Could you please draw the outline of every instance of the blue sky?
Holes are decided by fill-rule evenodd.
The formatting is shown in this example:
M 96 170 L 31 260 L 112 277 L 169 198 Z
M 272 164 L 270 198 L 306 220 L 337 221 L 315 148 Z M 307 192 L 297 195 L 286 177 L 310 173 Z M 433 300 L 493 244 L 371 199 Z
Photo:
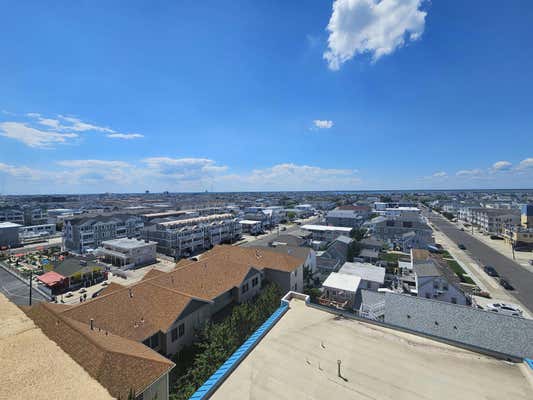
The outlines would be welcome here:
M 33 193 L 163 191 L 410 189 L 439 188 L 531 188 L 533 184 L 533 2 L 470 1 L 464 2 L 403 0 L 217 1 L 176 1 L 84 2 L 0 1 L 3 17 L 0 31 L 0 193 Z

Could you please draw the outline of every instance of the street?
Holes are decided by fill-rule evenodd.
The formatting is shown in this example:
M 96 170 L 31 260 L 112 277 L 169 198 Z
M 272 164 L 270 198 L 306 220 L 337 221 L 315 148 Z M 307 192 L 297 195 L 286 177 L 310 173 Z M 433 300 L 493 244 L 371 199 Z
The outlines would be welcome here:
M 503 255 L 477 239 L 459 229 L 440 215 L 424 210 L 423 215 L 456 245 L 463 244 L 466 248 L 465 252 L 482 267 L 486 265 L 490 265 L 494 267 L 500 276 L 505 278 L 516 289 L 513 291 L 507 291 L 507 293 L 515 297 L 526 307 L 533 312 L 533 274 Z M 487 276 L 487 280 L 493 280 Z M 491 284 L 497 285 L 496 281 Z
M 0 268 L 0 292 L 4 294 L 9 300 L 18 305 L 29 305 L 29 286 L 25 283 L 8 272 L 1 267 Z M 34 290 L 32 292 L 32 303 L 34 304 L 38 302 L 47 301 L 38 291 Z

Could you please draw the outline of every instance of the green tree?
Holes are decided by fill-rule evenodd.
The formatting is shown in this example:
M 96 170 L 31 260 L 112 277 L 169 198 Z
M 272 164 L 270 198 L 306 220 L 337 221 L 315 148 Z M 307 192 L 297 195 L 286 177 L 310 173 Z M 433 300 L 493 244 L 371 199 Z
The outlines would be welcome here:
M 361 250 L 361 246 L 359 242 L 355 241 L 353 241 L 349 246 L 347 252 L 347 261 L 349 262 L 353 262 L 354 258 L 358 256 Z
M 350 237 L 358 241 L 362 240 L 367 232 L 368 231 L 364 228 L 353 228 L 350 233 Z

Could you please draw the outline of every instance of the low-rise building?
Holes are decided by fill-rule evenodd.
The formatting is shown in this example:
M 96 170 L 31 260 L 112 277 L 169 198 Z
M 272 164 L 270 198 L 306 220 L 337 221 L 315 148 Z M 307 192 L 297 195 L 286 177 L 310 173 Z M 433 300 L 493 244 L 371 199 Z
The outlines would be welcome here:
M 346 227 L 356 228 L 361 226 L 364 221 L 363 215 L 359 212 L 355 210 L 340 210 L 336 209 L 328 212 L 326 216 L 326 221 L 327 225 Z
M 10 222 L 0 222 L 0 247 L 17 247 L 20 243 L 19 234 L 19 230 L 21 227 L 21 225 L 16 223 Z
M 167 221 L 153 224 L 144 228 L 143 235 L 145 239 L 157 242 L 157 251 L 164 254 L 177 258 L 191 255 L 208 249 L 218 244 L 232 243 L 240 239 L 242 234 L 242 228 L 237 219 L 230 213 L 224 214 L 215 214 L 199 217 Z
M 24 226 L 20 227 L 19 231 L 20 239 L 23 241 L 28 241 L 34 239 L 45 238 L 54 235 L 56 232 L 56 224 L 44 224 L 42 225 Z
M 334 226 L 318 225 L 314 225 L 309 224 L 301 226 L 301 229 L 312 233 L 312 240 L 316 241 L 331 242 L 337 238 L 342 235 L 349 236 L 352 228 L 348 227 Z
M 97 249 L 94 253 L 97 256 L 110 263 L 123 269 L 134 268 L 151 264 L 156 262 L 156 247 L 157 243 L 152 241 L 139 239 L 127 238 L 121 238 L 102 242 L 102 246 Z

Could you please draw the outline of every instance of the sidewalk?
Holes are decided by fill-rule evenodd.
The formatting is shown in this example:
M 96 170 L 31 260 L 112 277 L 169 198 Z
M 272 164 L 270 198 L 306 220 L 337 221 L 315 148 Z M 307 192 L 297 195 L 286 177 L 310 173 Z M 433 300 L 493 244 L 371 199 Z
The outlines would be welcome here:
M 503 240 L 496 240 L 490 239 L 490 235 L 486 235 L 480 232 L 474 227 L 474 233 L 472 233 L 472 228 L 470 227 L 468 228 L 464 228 L 464 232 L 475 238 L 511 260 L 512 260 L 523 267 L 528 271 L 533 273 L 533 266 L 529 264 L 529 260 L 533 259 L 533 252 L 523 252 L 515 251 L 515 259 L 513 260 L 513 256 L 511 246 Z M 461 222 L 454 223 L 460 228 L 464 227 Z
M 491 295 L 492 299 L 485 299 L 475 296 L 481 306 L 490 303 L 503 302 L 517 305 L 523 310 L 525 318 L 533 319 L 533 313 L 521 303 L 513 296 L 509 294 L 506 290 L 502 288 L 496 280 L 485 273 L 480 265 L 465 252 L 461 250 L 444 234 L 440 230 L 436 230 L 434 226 L 430 223 L 433 230 L 436 242 L 442 244 L 445 249 L 449 252 L 480 288 L 482 290 L 487 292 Z

